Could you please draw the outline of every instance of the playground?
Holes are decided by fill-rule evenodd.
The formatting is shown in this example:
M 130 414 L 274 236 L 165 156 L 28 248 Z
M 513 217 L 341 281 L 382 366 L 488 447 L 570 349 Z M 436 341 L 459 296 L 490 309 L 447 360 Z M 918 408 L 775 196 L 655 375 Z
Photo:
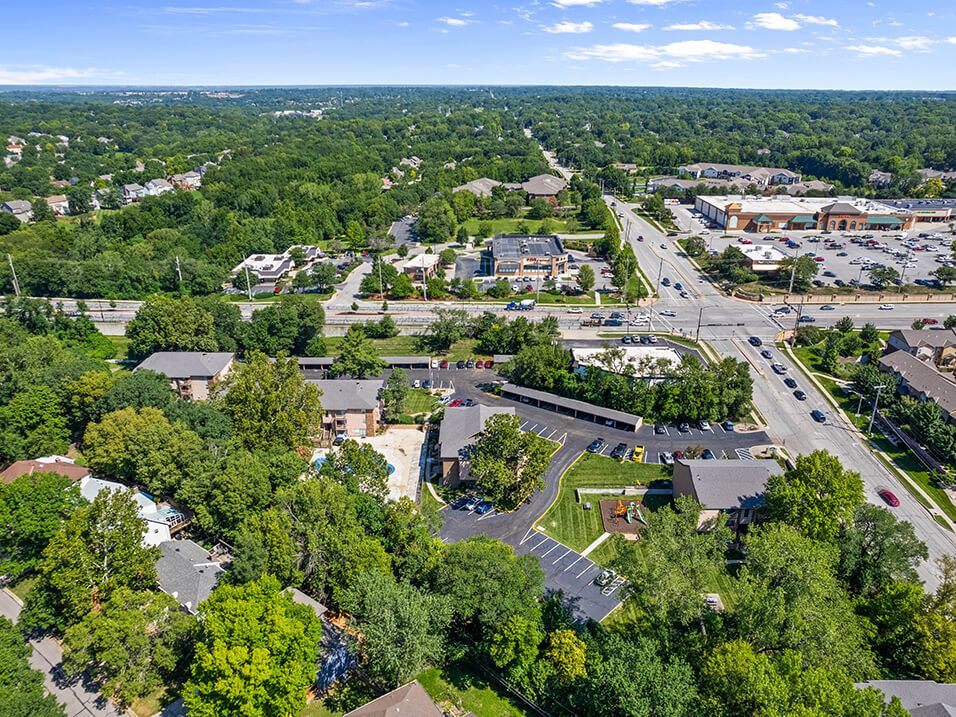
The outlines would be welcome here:
M 638 539 L 640 530 L 646 525 L 646 510 L 639 496 L 615 499 L 600 499 L 600 510 L 603 527 L 605 532 L 622 534 L 628 539 Z

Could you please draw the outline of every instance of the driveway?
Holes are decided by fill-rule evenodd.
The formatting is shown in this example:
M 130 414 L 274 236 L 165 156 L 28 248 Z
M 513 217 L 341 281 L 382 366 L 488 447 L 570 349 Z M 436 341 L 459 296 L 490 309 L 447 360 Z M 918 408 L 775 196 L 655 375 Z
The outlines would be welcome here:
M 29 661 L 30 665 L 44 674 L 44 683 L 47 691 L 55 696 L 65 710 L 67 717 L 121 717 L 122 713 L 104 698 L 83 679 L 73 680 L 67 679 L 62 670 L 62 650 L 57 642 L 48 636 L 41 639 L 29 641 L 32 651 Z M 0 590 L 0 614 L 14 622 L 17 621 L 22 606 L 13 595 L 5 590 Z

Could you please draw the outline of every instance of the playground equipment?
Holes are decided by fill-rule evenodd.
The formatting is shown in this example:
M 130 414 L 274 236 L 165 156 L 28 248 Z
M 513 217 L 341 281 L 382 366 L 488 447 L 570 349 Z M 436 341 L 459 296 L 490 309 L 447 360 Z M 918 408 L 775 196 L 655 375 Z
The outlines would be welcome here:
M 646 525 L 647 523 L 642 511 L 639 503 L 632 501 L 625 506 L 624 502 L 619 499 L 616 506 L 610 516 L 613 524 L 619 523 L 622 518 L 629 524 L 632 524 L 635 519 L 639 520 L 642 524 Z

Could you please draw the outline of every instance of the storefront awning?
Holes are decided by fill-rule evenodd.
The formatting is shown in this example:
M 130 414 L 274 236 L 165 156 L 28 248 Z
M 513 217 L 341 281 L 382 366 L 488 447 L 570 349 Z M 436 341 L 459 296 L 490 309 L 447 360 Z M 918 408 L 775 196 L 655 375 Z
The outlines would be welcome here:
M 868 218 L 867 225 L 892 225 L 896 226 L 904 224 L 903 220 L 896 217 L 888 216 L 876 216 Z
M 800 215 L 792 218 L 790 221 L 792 223 L 801 224 L 812 223 L 816 223 L 815 217 L 811 215 Z

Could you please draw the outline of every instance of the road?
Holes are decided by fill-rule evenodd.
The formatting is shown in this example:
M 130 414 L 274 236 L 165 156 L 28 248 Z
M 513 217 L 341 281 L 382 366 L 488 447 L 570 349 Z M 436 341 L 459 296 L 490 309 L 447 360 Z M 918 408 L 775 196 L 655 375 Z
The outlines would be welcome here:
M 57 642 L 48 636 L 41 639 L 28 641 L 33 651 L 28 661 L 33 668 L 43 673 L 45 687 L 64 707 L 67 717 L 121 717 L 122 713 L 83 680 L 68 680 L 61 670 L 62 658 L 62 650 Z M 0 590 L 0 615 L 14 622 L 18 619 L 21 609 L 20 603 L 7 590 Z
M 785 326 L 770 316 L 772 306 L 742 302 L 723 295 L 710 283 L 702 279 L 689 260 L 676 252 L 676 244 L 626 206 L 618 203 L 614 211 L 624 213 L 625 234 L 642 267 L 654 274 L 652 281 L 656 283 L 655 267 L 672 281 L 679 281 L 691 294 L 691 299 L 681 299 L 674 287 L 660 287 L 661 299 L 653 307 L 658 314 L 662 308 L 671 308 L 679 314 L 676 318 L 662 320 L 666 324 L 696 333 L 700 318 L 700 338 L 707 341 L 721 356 L 748 361 L 754 379 L 754 404 L 767 422 L 769 436 L 795 456 L 823 448 L 839 458 L 846 467 L 861 472 L 867 501 L 885 507 L 877 492 L 880 488 L 889 488 L 900 498 L 900 507 L 892 509 L 895 515 L 910 522 L 919 538 L 927 544 L 930 560 L 920 566 L 919 573 L 929 589 L 934 589 L 939 581 L 935 560 L 956 550 L 956 537 L 938 524 L 929 512 L 918 503 L 900 482 L 861 442 L 840 413 L 830 409 L 822 394 L 801 375 L 789 360 L 783 360 L 809 398 L 804 402 L 797 401 L 778 375 L 769 370 L 769 365 L 747 341 L 750 335 L 772 340 Z M 827 317 L 828 325 L 842 316 L 851 316 L 858 325 L 871 320 L 883 329 L 907 328 L 914 319 L 926 315 L 926 304 L 900 305 L 891 311 L 880 311 L 877 305 L 844 305 L 820 315 L 815 307 L 813 315 Z M 828 417 L 827 424 L 816 423 L 808 414 L 814 407 L 824 411 Z M 935 314 L 955 313 L 956 306 L 933 304 Z M 644 235 L 644 242 L 636 240 L 639 235 Z M 795 313 L 787 321 L 796 322 Z M 609 196 L 604 198 L 610 204 L 614 199 Z

